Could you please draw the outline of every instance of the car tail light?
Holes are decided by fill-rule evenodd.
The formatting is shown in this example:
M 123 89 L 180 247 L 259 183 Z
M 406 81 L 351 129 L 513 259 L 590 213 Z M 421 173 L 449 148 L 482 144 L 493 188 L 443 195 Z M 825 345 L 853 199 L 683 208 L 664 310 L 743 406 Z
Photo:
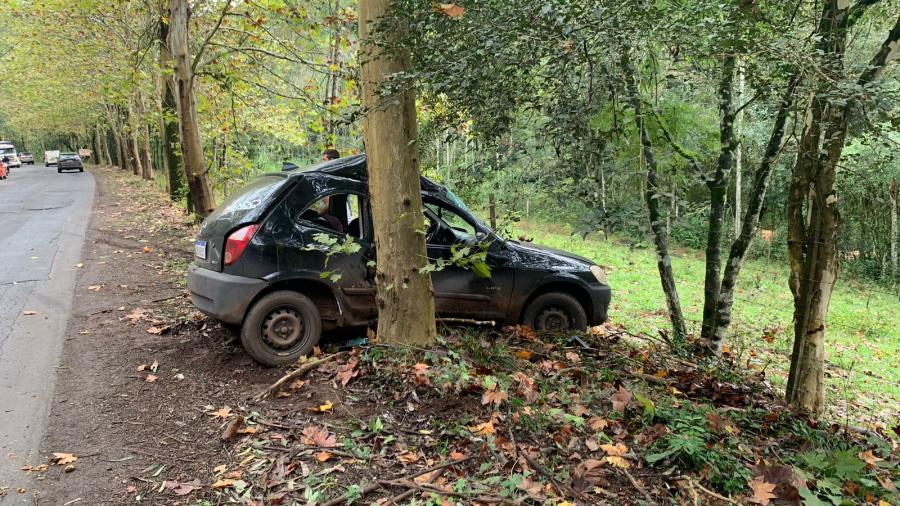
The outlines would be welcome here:
M 226 240 L 224 255 L 224 265 L 230 265 L 237 261 L 240 257 L 253 237 L 259 226 L 256 224 L 252 224 L 243 227 L 231 233 Z

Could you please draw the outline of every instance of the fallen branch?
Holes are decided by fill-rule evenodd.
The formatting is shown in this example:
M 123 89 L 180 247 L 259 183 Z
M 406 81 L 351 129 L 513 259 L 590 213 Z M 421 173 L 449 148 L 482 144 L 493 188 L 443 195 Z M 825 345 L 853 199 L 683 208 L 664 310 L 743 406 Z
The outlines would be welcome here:
M 388 504 L 400 504 L 400 502 L 406 499 L 415 493 L 416 489 L 411 488 L 406 491 L 398 495 L 389 498 L 386 502 Z M 446 470 L 446 468 L 443 468 L 433 472 L 434 474 L 425 482 L 428 484 L 433 484 Z
M 437 318 L 436 322 L 444 323 L 459 324 L 478 325 L 491 326 L 495 326 L 496 322 L 492 320 L 490 321 L 484 321 L 471 319 L 457 318 Z
M 636 378 L 645 380 L 645 381 L 663 385 L 671 384 L 672 380 L 642 373 L 639 373 L 626 370 L 619 371 L 626 375 Z
M 253 400 L 258 401 L 263 399 L 270 395 L 286 383 L 292 380 L 302 376 L 324 364 L 347 354 L 347 352 L 340 352 L 318 359 L 311 360 L 305 363 L 295 370 L 285 375 L 262 392 L 255 396 Z
M 657 504 L 653 498 L 634 477 L 632 474 L 625 469 L 621 468 L 618 468 L 629 480 L 634 487 L 643 495 L 648 502 L 648 504 Z
M 460 459 L 451 461 L 428 468 L 403 477 L 398 480 L 380 480 L 363 488 L 360 492 L 359 498 L 373 491 L 383 487 L 383 483 L 391 483 L 397 486 L 406 486 L 401 484 L 402 480 L 412 481 L 416 477 L 463 463 L 474 458 L 474 454 Z M 336 506 L 345 503 L 349 497 L 348 493 L 325 503 L 321 506 Z
M 525 458 L 529 466 L 548 479 L 557 491 L 564 499 L 568 497 L 581 498 L 584 496 L 568 486 L 559 483 L 555 476 L 542 466 L 529 457 L 526 451 L 519 452 L 515 452 Z
M 737 501 L 728 497 L 723 496 L 717 493 L 702 486 L 699 482 L 695 482 L 689 478 L 688 481 L 690 483 L 697 486 L 700 490 L 709 495 L 713 497 L 731 504 L 739 505 L 740 503 Z

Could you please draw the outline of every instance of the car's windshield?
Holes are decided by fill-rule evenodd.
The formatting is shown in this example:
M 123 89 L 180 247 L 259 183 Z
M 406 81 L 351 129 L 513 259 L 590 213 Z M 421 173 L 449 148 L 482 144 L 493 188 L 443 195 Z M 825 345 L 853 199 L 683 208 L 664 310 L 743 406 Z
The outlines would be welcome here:
M 10 155 L 15 154 L 15 149 L 11 147 L 0 147 L 0 155 Z

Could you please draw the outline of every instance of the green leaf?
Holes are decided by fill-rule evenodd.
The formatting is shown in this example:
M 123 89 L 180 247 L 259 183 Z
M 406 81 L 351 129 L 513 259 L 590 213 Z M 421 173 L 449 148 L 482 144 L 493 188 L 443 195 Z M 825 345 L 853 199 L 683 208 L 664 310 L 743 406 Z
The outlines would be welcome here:
M 857 480 L 861 472 L 865 467 L 865 463 L 856 456 L 852 450 L 843 450 L 837 451 L 833 454 L 835 471 L 835 476 L 842 480 Z

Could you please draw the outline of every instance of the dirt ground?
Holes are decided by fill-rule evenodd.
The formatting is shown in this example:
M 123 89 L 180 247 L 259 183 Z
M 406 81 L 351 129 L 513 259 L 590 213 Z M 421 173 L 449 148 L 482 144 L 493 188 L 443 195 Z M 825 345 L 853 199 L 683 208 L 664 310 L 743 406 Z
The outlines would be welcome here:
M 186 296 L 182 268 L 189 260 L 194 226 L 157 191 L 148 191 L 151 185 L 128 178 L 110 167 L 94 169 L 98 185 L 95 211 L 85 249 L 62 361 L 57 373 L 56 392 L 47 434 L 42 447 L 49 454 L 56 452 L 72 454 L 78 458 L 71 473 L 59 464 L 35 475 L 34 500 L 36 504 L 59 505 L 80 499 L 79 504 L 118 504 L 133 501 L 140 495 L 144 504 L 171 504 L 172 497 L 158 497 L 159 483 L 165 479 L 188 480 L 212 475 L 210 463 L 228 460 L 227 447 L 219 441 L 220 428 L 206 412 L 228 405 L 235 406 L 279 377 L 283 371 L 261 368 L 232 342 L 236 335 L 196 314 Z

